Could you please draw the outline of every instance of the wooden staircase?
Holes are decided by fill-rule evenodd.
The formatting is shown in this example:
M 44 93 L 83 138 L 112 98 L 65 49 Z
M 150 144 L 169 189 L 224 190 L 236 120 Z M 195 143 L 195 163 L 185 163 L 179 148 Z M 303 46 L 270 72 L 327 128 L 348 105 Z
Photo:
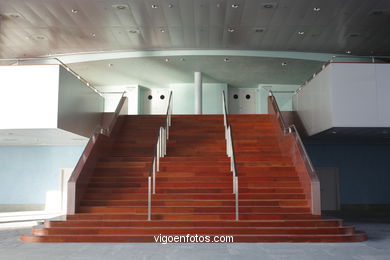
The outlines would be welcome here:
M 114 144 L 109 154 L 99 159 L 76 214 L 66 216 L 66 220 L 55 220 L 45 221 L 44 225 L 32 228 L 32 236 L 21 236 L 22 241 L 39 242 L 155 242 L 154 236 L 163 235 L 230 235 L 234 237 L 234 242 L 352 242 L 366 240 L 366 234 L 355 232 L 353 227 L 343 226 L 342 220 L 332 219 L 323 219 L 318 215 L 312 215 L 311 210 L 291 158 L 283 152 L 279 140 L 281 133 L 274 115 L 228 115 L 232 126 L 239 183 L 239 221 L 235 221 L 235 198 L 232 192 L 232 175 L 230 171 L 230 160 L 226 155 L 226 143 L 222 115 L 196 115 L 180 116 L 173 116 L 166 157 L 161 159 L 160 170 L 156 178 L 156 193 L 152 197 L 152 220 L 147 222 L 147 178 L 151 162 L 151 157 L 158 129 L 165 119 L 161 116 L 126 116 L 123 125 L 114 137 Z

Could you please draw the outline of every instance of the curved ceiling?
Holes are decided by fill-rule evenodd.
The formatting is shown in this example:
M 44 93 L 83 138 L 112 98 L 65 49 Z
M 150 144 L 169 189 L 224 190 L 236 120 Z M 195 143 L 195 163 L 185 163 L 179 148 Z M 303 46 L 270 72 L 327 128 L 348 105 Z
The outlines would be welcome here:
M 180 83 L 193 83 L 194 79 L 193 71 L 199 71 L 203 73 L 203 82 L 208 83 L 226 83 L 233 87 L 256 87 L 260 84 L 284 84 L 301 85 L 314 73 L 319 71 L 324 62 L 298 59 L 294 59 L 263 57 L 253 57 L 231 56 L 227 58 L 223 56 L 167 56 L 165 57 L 148 57 L 92 61 L 69 64 L 70 68 L 82 76 L 94 86 L 127 85 L 135 84 L 151 88 L 162 87 L 167 87 L 171 84 Z
M 0 5 L 0 58 L 31 57 L 87 52 L 113 51 L 172 50 L 207 49 L 293 51 L 339 53 L 350 52 L 357 55 L 390 55 L 390 27 L 386 26 L 390 21 L 390 1 L 384 0 L 224 0 L 79 0 L 1 0 Z

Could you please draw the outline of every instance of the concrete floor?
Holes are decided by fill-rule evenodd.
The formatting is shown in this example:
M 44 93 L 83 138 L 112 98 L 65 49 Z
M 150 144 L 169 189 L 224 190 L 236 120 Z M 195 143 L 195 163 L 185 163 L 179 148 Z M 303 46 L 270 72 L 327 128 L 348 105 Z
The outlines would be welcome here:
M 57 260 L 70 259 L 74 260 L 89 259 L 127 260 L 132 259 L 142 260 L 147 259 L 155 260 L 188 259 L 199 259 L 203 260 L 210 259 L 216 260 L 229 259 L 235 260 L 256 259 L 261 260 L 274 259 L 285 259 L 314 260 L 319 259 L 346 260 L 350 259 L 359 260 L 390 260 L 390 223 L 354 222 L 345 223 L 353 225 L 359 230 L 367 232 L 370 240 L 360 243 L 274 243 L 270 244 L 264 243 L 210 244 L 169 244 L 165 245 L 159 244 L 115 244 L 69 243 L 57 244 L 53 243 L 47 244 L 24 243 L 18 240 L 19 234 L 30 234 L 31 229 L 24 227 L 0 227 L 0 260 L 33 260 L 40 259 Z

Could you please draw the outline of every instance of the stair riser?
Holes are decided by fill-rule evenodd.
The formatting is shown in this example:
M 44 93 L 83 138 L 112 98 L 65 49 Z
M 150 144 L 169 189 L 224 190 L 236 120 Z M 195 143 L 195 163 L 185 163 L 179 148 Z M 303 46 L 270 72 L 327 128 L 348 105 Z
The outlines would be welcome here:
M 340 221 L 318 220 L 292 221 L 263 221 L 259 222 L 251 221 L 250 222 L 240 221 L 223 222 L 217 221 L 186 221 L 182 222 L 178 221 L 78 221 L 72 220 L 74 221 L 45 221 L 45 228 L 54 227 L 169 227 L 173 228 L 178 227 L 186 227 L 190 226 L 195 227 L 212 227 L 216 228 L 221 227 L 287 227 L 341 227 L 342 223 Z
M 173 229 L 169 228 L 151 228 L 147 229 L 143 228 L 62 228 L 40 229 L 33 229 L 33 235 L 39 236 L 50 235 L 71 235 L 75 233 L 79 235 L 154 235 L 158 234 L 171 235 L 186 235 L 191 233 L 195 233 L 199 235 L 219 235 L 223 234 L 234 235 L 307 235 L 313 234 L 318 235 L 336 235 L 353 234 L 353 228 L 298 228 L 271 228 L 265 229 L 252 227 L 251 229 L 243 228 L 238 229 L 232 228 L 198 228 L 194 230 L 194 228 L 177 228 Z

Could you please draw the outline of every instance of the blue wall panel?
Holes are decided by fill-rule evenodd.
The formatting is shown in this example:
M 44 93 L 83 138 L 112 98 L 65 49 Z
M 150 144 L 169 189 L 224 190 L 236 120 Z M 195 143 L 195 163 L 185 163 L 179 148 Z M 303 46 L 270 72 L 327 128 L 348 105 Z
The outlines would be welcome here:
M 59 189 L 60 171 L 61 168 L 74 168 L 85 146 L 0 146 L 0 204 L 44 204 L 47 191 Z
M 307 144 L 306 147 L 310 157 L 315 167 L 338 167 L 340 176 L 340 186 L 341 204 L 390 204 L 390 197 L 389 192 L 390 188 L 390 145 L 380 144 L 350 144 L 346 145 L 336 144 Z

